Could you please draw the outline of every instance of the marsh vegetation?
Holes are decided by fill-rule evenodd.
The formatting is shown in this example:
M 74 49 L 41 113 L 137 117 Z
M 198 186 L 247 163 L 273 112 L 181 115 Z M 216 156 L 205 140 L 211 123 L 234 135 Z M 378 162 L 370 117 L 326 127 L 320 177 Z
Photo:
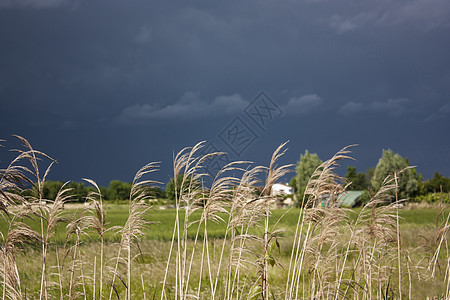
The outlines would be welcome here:
M 339 206 L 339 199 L 351 182 L 335 173 L 341 161 L 351 159 L 349 146 L 343 149 L 317 167 L 308 182 L 299 208 L 275 209 L 276 196 L 271 194 L 271 186 L 292 169 L 293 165 L 280 165 L 287 144 L 277 148 L 266 166 L 257 166 L 245 161 L 235 161 L 225 166 L 214 176 L 204 173 L 204 165 L 210 159 L 223 153 L 200 154 L 203 143 L 182 150 L 175 156 L 173 164 L 175 191 L 176 208 L 169 210 L 152 210 L 149 189 L 158 183 L 151 179 L 159 165 L 150 162 L 138 171 L 132 182 L 127 206 L 105 204 L 101 190 L 93 180 L 84 180 L 94 188 L 85 198 L 86 205 L 78 209 L 67 209 L 73 194 L 67 184 L 62 186 L 54 199 L 43 199 L 43 187 L 54 160 L 31 146 L 24 138 L 18 137 L 24 146 L 6 168 L 1 171 L 0 192 L 0 239 L 0 290 L 2 299 L 323 299 L 355 299 L 448 298 L 450 294 L 450 271 L 448 247 L 449 209 L 443 205 L 408 210 L 407 199 L 399 199 L 398 182 L 402 172 L 408 172 L 408 168 L 390 174 L 360 209 L 350 209 Z

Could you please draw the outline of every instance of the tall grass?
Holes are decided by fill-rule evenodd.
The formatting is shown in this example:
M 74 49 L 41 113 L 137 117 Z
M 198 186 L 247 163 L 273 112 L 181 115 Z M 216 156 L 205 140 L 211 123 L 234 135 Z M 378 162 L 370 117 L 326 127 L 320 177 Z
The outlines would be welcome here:
M 176 207 L 171 236 L 168 241 L 141 241 L 154 226 L 164 227 L 168 224 L 153 224 L 148 188 L 159 183 L 147 178 L 158 168 L 156 163 L 147 164 L 135 174 L 128 202 L 127 218 L 118 226 L 113 214 L 106 209 L 100 189 L 93 179 L 84 179 L 96 189 L 87 196 L 85 208 L 70 215 L 62 208 L 70 199 L 67 184 L 63 186 L 55 199 L 43 199 L 43 186 L 54 160 L 31 146 L 26 139 L 17 136 L 24 146 L 24 150 L 17 150 L 17 157 L 1 172 L 0 189 L 0 213 L 7 228 L 0 229 L 0 294 L 3 299 L 262 299 L 374 299 L 429 297 L 449 298 L 450 294 L 450 267 L 448 237 L 450 215 L 445 206 L 438 211 L 435 228 L 426 229 L 429 234 L 422 239 L 408 231 L 402 230 L 401 210 L 405 199 L 398 199 L 398 172 L 386 178 L 380 189 L 372 194 L 369 202 L 356 212 L 340 207 L 340 198 L 350 183 L 336 173 L 340 161 L 350 159 L 350 145 L 319 166 L 310 179 L 299 209 L 282 213 L 273 211 L 279 199 L 271 193 L 272 185 L 293 169 L 291 165 L 279 165 L 286 150 L 286 142 L 277 148 L 266 166 L 259 166 L 246 161 L 235 161 L 225 166 L 216 174 L 207 174 L 204 167 L 211 159 L 224 153 L 202 153 L 204 142 L 182 150 L 173 158 L 174 178 L 182 178 L 181 182 L 175 179 Z M 291 221 L 293 213 L 297 213 L 292 225 L 294 233 L 281 224 L 286 213 Z M 57 242 L 62 230 L 66 231 L 64 243 Z M 429 285 L 434 288 L 417 291 L 417 287 Z M 33 228 L 29 222 L 40 224 Z

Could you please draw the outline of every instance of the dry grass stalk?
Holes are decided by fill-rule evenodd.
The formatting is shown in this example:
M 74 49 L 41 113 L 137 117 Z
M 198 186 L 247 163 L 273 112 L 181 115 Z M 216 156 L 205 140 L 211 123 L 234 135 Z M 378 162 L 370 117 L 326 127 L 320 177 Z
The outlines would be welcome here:
M 206 256 L 208 270 L 211 294 L 211 298 L 215 298 L 216 293 L 217 280 L 219 275 L 223 252 L 222 253 L 219 259 L 219 265 L 216 278 L 213 280 L 213 272 L 211 269 L 211 262 L 210 258 L 207 226 L 207 222 L 210 221 L 217 223 L 226 221 L 218 214 L 228 214 L 227 208 L 231 201 L 232 193 L 230 192 L 237 183 L 238 179 L 232 176 L 227 176 L 226 174 L 239 169 L 237 166 L 243 162 L 234 162 L 223 167 L 216 175 L 211 185 L 211 189 L 205 189 L 201 200 L 204 206 L 202 212 L 194 242 L 194 248 L 191 254 L 191 258 L 189 266 L 187 282 L 189 282 L 189 278 L 194 257 L 196 244 L 200 229 L 203 223 L 204 231 L 204 237 L 202 247 L 200 274 L 203 274 L 204 260 Z M 199 277 L 197 297 L 200 297 L 202 280 L 202 276 Z
M 334 171 L 339 165 L 340 161 L 346 159 L 352 159 L 348 154 L 350 153 L 349 149 L 352 145 L 344 148 L 338 152 L 330 159 L 322 163 L 314 172 L 306 187 L 304 196 L 302 202 L 302 208 L 299 215 L 296 231 L 293 243 L 285 295 L 286 299 L 297 299 L 300 291 L 301 279 L 303 265 L 312 234 L 314 233 L 315 224 L 325 224 L 325 229 L 332 228 L 341 222 L 338 217 L 339 222 L 329 224 L 323 221 L 332 220 L 329 218 L 322 218 L 327 215 L 320 212 L 319 204 L 327 198 L 326 205 L 330 208 L 336 208 L 336 201 L 341 193 L 345 190 L 346 183 L 343 177 L 337 175 Z M 303 230 L 305 223 L 307 226 L 305 236 L 302 243 Z M 325 238 L 330 232 L 323 229 L 322 233 Z
M 120 246 L 116 260 L 116 266 L 113 271 L 110 294 L 110 298 L 111 300 L 113 290 L 115 289 L 114 285 L 115 279 L 119 273 L 118 270 L 120 259 L 121 249 L 125 250 L 127 255 L 125 259 L 126 265 L 126 277 L 127 299 L 131 300 L 131 287 L 132 245 L 138 241 L 148 228 L 150 222 L 146 220 L 146 218 L 151 207 L 147 203 L 150 198 L 151 198 L 148 192 L 149 185 L 159 184 L 160 183 L 152 180 L 142 180 L 142 177 L 148 174 L 156 171 L 158 167 L 158 163 L 149 163 L 140 169 L 136 174 L 133 180 L 130 193 L 129 202 L 129 209 L 128 218 L 123 228 L 120 230 L 121 238 Z M 119 277 L 123 283 L 124 281 L 121 276 Z
M 65 259 L 72 253 L 71 260 L 72 258 L 71 264 L 68 270 L 70 275 L 68 285 L 68 293 L 67 295 L 68 299 L 75 299 L 81 296 L 86 297 L 85 278 L 83 267 L 84 262 L 81 259 L 81 254 L 80 250 L 81 238 L 83 235 L 88 236 L 87 230 L 89 229 L 89 224 L 86 219 L 86 217 L 82 214 L 79 218 L 74 217 L 73 219 L 66 227 L 66 235 L 64 249 L 65 247 Z M 68 243 L 72 235 L 75 235 L 75 244 L 68 248 Z M 84 292 L 79 292 L 80 287 Z
M 16 136 L 23 144 L 26 150 L 14 150 L 20 154 L 11 162 L 11 166 L 17 164 L 23 160 L 26 160 L 31 165 L 31 169 L 22 165 L 15 167 L 31 177 L 30 180 L 33 184 L 35 193 L 32 197 L 32 204 L 36 206 L 37 210 L 36 212 L 40 218 L 41 225 L 42 247 L 42 271 L 41 284 L 40 299 L 48 299 L 48 290 L 47 292 L 48 284 L 46 259 L 48 244 L 48 240 L 51 234 L 47 229 L 53 229 L 55 219 L 47 221 L 46 227 L 45 224 L 46 216 L 48 213 L 48 209 L 43 203 L 43 189 L 45 181 L 51 167 L 56 161 L 44 153 L 41 152 L 34 149 L 31 145 L 24 137 Z M 45 170 L 44 174 L 41 176 L 40 166 L 39 163 L 42 159 L 46 159 L 50 160 L 50 164 Z M 58 210 L 58 206 L 53 205 L 54 212 Z
M 52 232 L 58 222 L 60 216 L 58 212 L 61 208 L 60 201 L 64 201 L 63 192 L 58 199 L 54 202 L 49 214 L 47 209 L 43 204 L 43 189 L 45 181 L 51 167 L 56 162 L 52 158 L 41 152 L 34 149 L 26 139 L 19 136 L 14 136 L 21 141 L 26 150 L 13 150 L 19 154 L 9 165 L 6 170 L 2 170 L 1 191 L 1 203 L 0 208 L 4 213 L 8 214 L 7 205 L 25 204 L 25 208 L 20 208 L 18 213 L 22 216 L 32 214 L 36 215 L 40 218 L 41 226 L 42 260 L 43 260 L 40 298 L 48 299 L 47 288 L 48 284 L 47 279 L 46 254 L 49 239 L 52 235 Z M 32 184 L 34 195 L 28 201 L 18 193 L 27 188 L 26 184 Z M 44 159 L 49 159 L 50 163 L 41 177 L 39 162 Z M 31 167 L 24 166 L 23 161 L 29 163 Z M 30 210 L 34 207 L 38 207 L 36 211 Z M 45 220 L 46 226 L 43 225 Z
M 224 154 L 220 152 L 209 153 L 204 155 L 200 153 L 205 143 L 201 142 L 190 148 L 183 148 L 174 158 L 174 175 L 176 211 L 176 217 L 174 227 L 174 232 L 166 268 L 165 276 L 163 282 L 163 290 L 161 298 L 166 297 L 165 292 L 165 286 L 175 239 L 177 240 L 176 255 L 176 297 L 184 298 L 188 296 L 190 272 L 191 267 L 188 250 L 188 231 L 189 227 L 198 222 L 190 222 L 190 216 L 196 211 L 203 208 L 205 201 L 204 192 L 201 186 L 204 177 L 210 176 L 202 172 L 205 162 L 214 156 Z M 201 221 L 206 224 L 205 220 L 216 215 L 215 210 L 222 210 L 210 204 L 207 213 L 208 217 L 203 217 Z M 179 211 L 184 208 L 184 219 L 182 231 L 181 230 L 181 223 Z M 196 248 L 197 237 L 190 257 L 192 257 Z M 180 187 L 178 181 L 179 175 L 182 178 Z M 205 238 L 203 245 L 207 246 Z
M 250 290 L 248 297 L 252 298 L 261 295 L 268 298 L 269 292 L 268 261 L 272 264 L 273 257 L 270 252 L 270 245 L 279 232 L 269 228 L 269 222 L 270 210 L 275 199 L 271 196 L 271 191 L 272 185 L 289 171 L 290 164 L 280 167 L 277 166 L 277 160 L 286 152 L 283 149 L 286 142 L 275 150 L 270 163 L 269 168 L 258 166 L 245 171 L 240 179 L 237 186 L 233 190 L 229 218 L 226 232 L 226 236 L 230 233 L 230 249 L 225 284 L 225 298 L 228 299 L 243 297 L 242 292 L 242 286 L 240 286 L 240 270 L 247 264 L 253 265 L 257 268 L 257 272 L 253 286 Z M 246 243 L 250 240 L 254 240 L 259 242 L 262 246 L 262 254 L 258 254 L 247 248 Z M 262 238 L 249 233 L 249 229 L 258 225 L 264 219 L 264 233 Z M 265 173 L 266 175 L 265 184 L 260 193 L 255 193 L 255 187 L 260 181 L 259 176 Z M 215 286 L 217 286 L 218 276 L 217 274 Z M 225 244 L 225 240 L 222 249 L 222 254 Z
M 434 279 L 436 272 L 436 268 L 438 265 L 438 261 L 439 255 L 442 249 L 442 246 L 445 245 L 448 250 L 447 243 L 447 237 L 450 230 L 450 213 L 448 213 L 446 219 L 444 215 L 444 221 L 442 222 L 439 221 L 445 210 L 445 207 L 441 207 L 438 212 L 436 220 L 436 227 L 437 231 L 434 240 L 435 244 L 437 245 L 432 258 L 428 266 L 428 271 L 431 271 L 431 275 Z M 450 271 L 447 263 L 446 274 Z M 448 276 L 446 280 L 449 280 Z
M 56 232 L 56 228 L 59 223 L 65 221 L 65 219 L 62 214 L 63 207 L 65 202 L 72 197 L 67 193 L 71 190 L 67 188 L 65 183 L 61 188 L 56 197 L 55 201 L 47 200 L 45 201 L 51 203 L 50 207 L 42 203 L 42 197 L 40 200 L 41 203 L 38 206 L 38 211 L 41 222 L 42 250 L 43 263 L 42 268 L 41 294 L 41 298 L 48 299 L 48 274 L 47 257 L 50 241 L 50 239 L 54 236 Z
M 17 251 L 27 245 L 35 245 L 40 242 L 40 235 L 29 227 L 29 226 L 21 222 L 17 221 L 17 217 L 13 217 L 9 224 L 8 232 L 2 245 L 0 245 L 0 278 L 2 278 L 3 290 L 3 299 L 22 299 L 22 294 L 19 274 L 15 257 Z
M 347 288 L 344 294 L 345 297 L 349 291 L 349 287 L 354 287 L 356 293 L 358 293 L 358 289 L 362 290 L 364 297 L 370 298 L 374 297 L 373 290 L 377 290 L 377 295 L 381 297 L 383 289 L 390 285 L 390 278 L 393 272 L 396 268 L 399 280 L 399 294 L 401 294 L 401 264 L 401 258 L 399 218 L 399 208 L 403 201 L 396 198 L 398 184 L 396 179 L 399 174 L 393 174 L 393 176 L 388 176 L 379 189 L 370 199 L 368 203 L 364 205 L 351 229 L 352 234 L 348 243 L 346 252 L 339 279 L 339 288 L 341 284 L 348 256 L 351 253 L 350 248 L 353 243 L 358 250 L 359 255 L 356 263 L 350 269 L 353 275 L 351 279 L 347 283 Z M 392 264 L 394 260 L 397 260 L 397 266 L 393 268 Z M 410 272 L 409 262 L 407 262 L 407 270 Z M 394 255 L 392 250 L 396 250 Z
M 229 299 L 282 297 L 284 287 L 273 285 L 271 265 L 279 264 L 272 254 L 279 248 L 277 237 L 280 232 L 275 226 L 270 226 L 272 198 L 271 186 L 288 171 L 290 166 L 277 167 L 277 162 L 284 153 L 284 143 L 275 151 L 268 167 L 250 167 L 248 162 L 233 162 L 226 166 L 211 180 L 202 170 L 206 160 L 221 153 L 201 154 L 203 142 L 193 147 L 183 149 L 174 159 L 174 179 L 181 175 L 181 186 L 176 186 L 177 213 L 162 286 L 161 298 L 212 298 Z M 450 215 L 445 216 L 437 225 L 436 238 L 431 241 L 433 249 L 426 274 L 425 260 L 414 263 L 417 254 L 405 249 L 401 242 L 404 238 L 400 233 L 399 214 L 400 200 L 396 199 L 398 173 L 387 179 L 361 211 L 354 222 L 350 223 L 347 211 L 339 207 L 340 198 L 348 183 L 334 172 L 340 160 L 350 158 L 346 147 L 316 169 L 307 186 L 292 247 L 289 269 L 286 273 L 285 299 L 312 298 L 342 298 L 369 299 L 393 296 L 400 298 L 408 284 L 408 297 L 413 297 L 413 281 L 431 280 L 435 277 L 444 278 L 445 298 L 450 294 L 450 266 L 447 240 Z M 42 264 L 40 298 L 103 299 L 105 274 L 111 274 L 110 300 L 114 294 L 119 300 L 123 291 L 114 281 L 121 282 L 125 288 L 125 299 L 132 299 L 139 292 L 146 298 L 146 285 L 141 274 L 139 291 L 132 290 L 132 270 L 142 268 L 133 263 L 133 249 L 148 227 L 147 214 L 149 209 L 146 189 L 154 181 L 142 180 L 144 175 L 157 169 L 155 164 L 146 165 L 135 175 L 129 200 L 129 215 L 125 225 L 120 231 L 121 241 L 116 257 L 108 261 L 104 246 L 104 233 L 115 228 L 107 228 L 106 215 L 100 190 L 95 181 L 87 180 L 96 190 L 88 195 L 89 208 L 67 226 L 66 248 L 74 241 L 61 262 L 57 246 L 52 245 L 58 223 L 63 220 L 61 213 L 63 203 L 68 200 L 68 189 L 63 186 L 55 200 L 43 199 L 43 189 L 47 175 L 54 161 L 44 154 L 33 149 L 25 139 L 19 137 L 26 149 L 18 154 L 6 169 L 0 171 L 0 212 L 10 228 L 3 236 L 0 246 L 0 272 L 2 299 L 24 299 L 26 289 L 20 282 L 19 267 L 16 262 L 16 254 L 30 238 L 31 244 L 41 243 Z M 81 237 L 88 234 L 88 228 L 94 229 L 100 240 L 100 254 L 88 257 L 81 247 Z M 217 251 L 211 247 L 209 222 L 226 223 L 225 237 Z M 18 220 L 23 217 L 38 217 L 41 223 L 40 235 Z M 50 162 L 44 173 L 39 170 L 41 160 Z M 253 228 L 263 225 L 263 236 L 254 234 Z M 168 294 L 169 280 L 174 282 L 174 294 Z M 254 190 L 264 176 L 262 193 Z M 50 262 L 53 249 L 56 255 L 56 265 L 52 267 Z M 32 197 L 23 197 L 22 192 L 28 190 L 35 192 Z M 188 231 L 194 224 L 197 228 L 193 239 Z M 192 214 L 197 211 L 201 212 L 199 220 L 193 220 Z M 168 279 L 172 265 L 175 276 Z M 439 264 L 446 258 L 445 267 Z M 150 282 L 150 291 L 156 287 Z M 205 182 L 212 182 L 208 189 Z M 51 205 L 43 205 L 43 200 Z
M 100 238 L 100 250 L 99 285 L 99 290 L 98 292 L 100 300 L 103 298 L 103 292 L 104 270 L 104 237 L 105 233 L 115 228 L 111 228 L 107 229 L 106 216 L 106 211 L 103 205 L 103 199 L 101 191 L 96 182 L 90 179 L 83 179 L 95 187 L 96 191 L 89 193 L 86 200 L 90 203 L 88 210 L 88 214 L 86 218 L 87 223 L 96 231 Z M 93 288 L 94 299 L 97 292 L 95 288 L 95 284 L 96 280 L 94 275 L 94 290 Z M 95 275 L 96 268 L 94 268 L 94 273 Z
M 252 226 L 257 226 L 257 220 L 261 219 L 264 212 L 259 204 L 259 198 L 256 197 L 254 188 L 261 180 L 257 177 L 265 170 L 261 167 L 257 166 L 248 170 L 244 168 L 236 168 L 244 174 L 237 180 L 236 184 L 231 193 L 232 197 L 227 227 L 225 234 L 225 238 L 230 237 L 230 248 L 225 283 L 225 291 L 226 299 L 230 299 L 234 292 L 238 292 L 235 286 L 238 279 L 240 270 L 243 265 L 243 260 L 242 255 L 245 251 L 245 245 L 248 229 Z M 224 239 L 221 252 L 221 257 L 219 261 L 221 262 L 225 247 L 226 239 Z M 215 290 L 219 279 L 219 272 L 217 272 L 215 283 Z M 250 162 L 239 162 L 247 166 Z
M 261 278 L 261 289 L 263 298 L 267 300 L 269 299 L 269 289 L 268 266 L 268 259 L 272 259 L 269 253 L 269 244 L 276 236 L 276 232 L 271 232 L 269 229 L 269 220 L 271 207 L 272 207 L 275 200 L 272 194 L 272 186 L 281 178 L 289 172 L 293 165 L 284 165 L 278 168 L 277 161 L 284 155 L 286 151 L 285 147 L 287 143 L 287 141 L 278 147 L 273 154 L 270 162 L 264 187 L 262 192 L 264 209 L 264 227 L 262 263 Z

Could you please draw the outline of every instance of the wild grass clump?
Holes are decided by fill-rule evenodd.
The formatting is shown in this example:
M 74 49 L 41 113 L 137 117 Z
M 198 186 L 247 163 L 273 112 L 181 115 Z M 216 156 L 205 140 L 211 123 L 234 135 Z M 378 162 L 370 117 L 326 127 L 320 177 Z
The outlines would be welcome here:
M 224 153 L 204 153 L 204 142 L 182 150 L 174 157 L 173 174 L 176 192 L 174 218 L 157 224 L 149 203 L 150 188 L 159 183 L 147 178 L 159 168 L 157 163 L 147 164 L 135 174 L 123 220 L 107 208 L 100 189 L 93 179 L 83 179 L 95 188 L 86 198 L 84 208 L 69 213 L 63 208 L 72 198 L 68 184 L 64 184 L 55 199 L 43 199 L 43 186 L 55 160 L 32 147 L 26 139 L 18 137 L 25 150 L 16 150 L 17 156 L 0 173 L 0 210 L 2 227 L 0 231 L 0 296 L 4 299 L 279 299 L 327 299 L 450 298 L 450 266 L 448 240 L 450 214 L 444 203 L 439 209 L 434 226 L 417 228 L 401 219 L 405 199 L 398 199 L 398 179 L 402 170 L 387 177 L 379 190 L 372 193 L 368 202 L 357 211 L 340 207 L 340 199 L 350 183 L 335 172 L 341 161 L 351 159 L 349 146 L 339 151 L 315 170 L 305 190 L 300 209 L 274 210 L 279 199 L 271 192 L 273 184 L 293 169 L 292 165 L 279 165 L 286 150 L 286 142 L 277 148 L 266 166 L 259 166 L 247 161 L 237 161 L 227 164 L 216 174 L 205 173 L 205 166 L 209 160 Z M 155 226 L 164 229 L 168 222 L 173 222 L 170 236 L 156 236 Z

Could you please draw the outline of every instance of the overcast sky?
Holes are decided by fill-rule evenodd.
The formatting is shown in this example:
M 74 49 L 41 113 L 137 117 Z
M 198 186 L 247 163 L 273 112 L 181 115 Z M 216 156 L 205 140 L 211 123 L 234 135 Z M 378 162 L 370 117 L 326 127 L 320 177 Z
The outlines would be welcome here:
M 150 1 L 0 0 L 0 138 L 7 140 L 0 152 L 0 163 L 3 168 L 11 156 L 6 149 L 18 146 L 11 134 L 23 135 L 38 149 L 58 160 L 50 175 L 50 179 L 79 181 L 86 176 L 106 186 L 112 179 L 131 181 L 135 171 L 148 162 L 161 160 L 161 168 L 155 179 L 167 182 L 170 178 L 173 153 L 206 139 L 208 148 L 229 152 L 227 159 L 244 159 L 267 165 L 274 148 L 289 139 L 288 152 L 280 163 L 295 163 L 306 149 L 317 153 L 323 161 L 348 144 L 360 144 L 354 149 L 355 165 L 360 172 L 376 165 L 383 149 L 389 148 L 405 157 L 428 179 L 436 170 L 450 177 L 450 2 L 446 0 L 377 1 L 343 0 Z

